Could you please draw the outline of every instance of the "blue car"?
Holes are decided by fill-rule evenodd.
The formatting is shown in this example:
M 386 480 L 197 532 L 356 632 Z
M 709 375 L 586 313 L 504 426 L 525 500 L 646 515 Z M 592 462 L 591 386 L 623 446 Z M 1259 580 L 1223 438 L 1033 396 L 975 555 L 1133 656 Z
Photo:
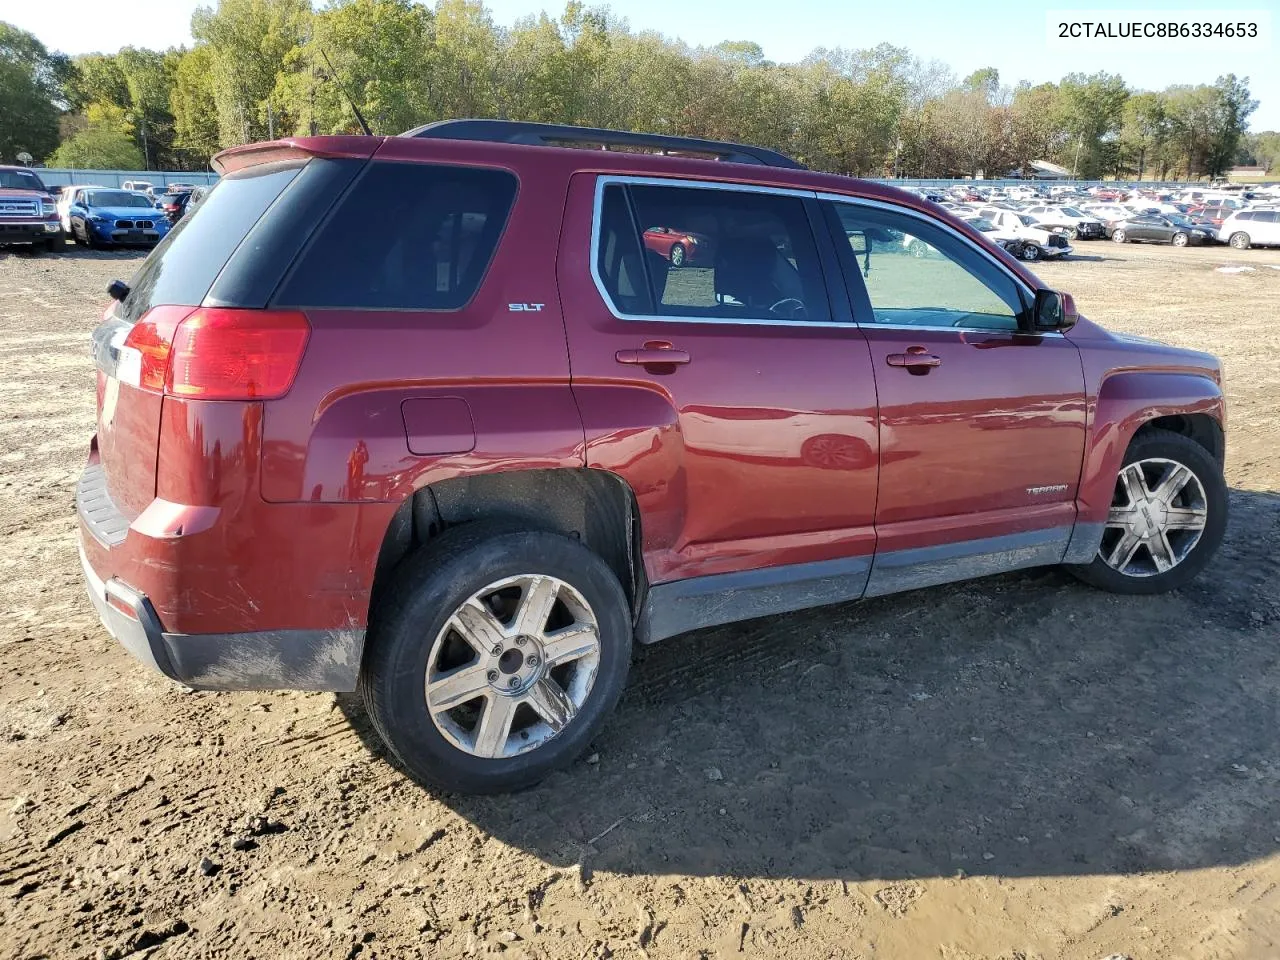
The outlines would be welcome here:
M 168 232 L 170 225 L 163 211 L 156 209 L 152 200 L 144 193 L 120 189 L 94 188 L 81 190 L 75 201 L 67 210 L 71 236 L 76 242 L 91 247 L 129 245 L 154 245 Z

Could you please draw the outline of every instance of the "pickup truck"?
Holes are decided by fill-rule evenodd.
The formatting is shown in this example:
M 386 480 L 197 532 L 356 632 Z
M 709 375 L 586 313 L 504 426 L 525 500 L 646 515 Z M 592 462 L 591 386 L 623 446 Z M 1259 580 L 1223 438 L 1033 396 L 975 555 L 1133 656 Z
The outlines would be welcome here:
M 1013 236 L 1023 242 L 1019 255 L 1022 260 L 1032 262 L 1045 258 L 1064 256 L 1073 251 L 1066 233 L 1047 229 L 1037 223 L 1034 217 L 1018 212 L 989 207 L 981 209 L 980 214 L 990 221 L 999 230 Z
M 65 250 L 66 240 L 56 202 L 46 186 L 34 172 L 23 167 L 0 166 L 0 246 L 17 245 L 30 245 L 33 250 L 46 249 L 54 252 Z

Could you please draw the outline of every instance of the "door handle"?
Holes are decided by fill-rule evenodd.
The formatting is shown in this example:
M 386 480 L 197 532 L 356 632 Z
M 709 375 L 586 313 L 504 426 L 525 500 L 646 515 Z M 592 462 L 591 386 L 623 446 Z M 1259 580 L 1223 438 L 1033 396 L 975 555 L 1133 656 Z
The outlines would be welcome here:
M 925 373 L 929 368 L 939 367 L 942 362 L 938 356 L 928 353 L 926 348 L 922 346 L 912 346 L 907 348 L 906 353 L 896 353 L 887 355 L 886 362 L 891 366 L 906 368 L 912 372 Z
M 677 349 L 668 341 L 646 341 L 642 348 L 618 350 L 615 354 L 617 363 L 648 366 L 682 365 L 691 362 L 691 355 L 686 351 Z

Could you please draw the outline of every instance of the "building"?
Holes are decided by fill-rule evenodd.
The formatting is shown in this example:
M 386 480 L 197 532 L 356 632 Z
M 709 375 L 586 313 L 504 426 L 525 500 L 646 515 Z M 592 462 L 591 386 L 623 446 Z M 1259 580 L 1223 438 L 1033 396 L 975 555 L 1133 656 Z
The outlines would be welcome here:
M 1265 176 L 1267 172 L 1265 167 L 1261 166 L 1236 166 L 1229 169 L 1226 175 L 1228 180 L 1233 181 L 1250 181 L 1259 179 Z
M 1010 178 L 1044 180 L 1065 180 L 1071 178 L 1071 173 L 1068 169 L 1045 160 L 1032 160 L 1026 165 L 1026 169 L 1020 168 L 1014 170 L 1007 174 Z

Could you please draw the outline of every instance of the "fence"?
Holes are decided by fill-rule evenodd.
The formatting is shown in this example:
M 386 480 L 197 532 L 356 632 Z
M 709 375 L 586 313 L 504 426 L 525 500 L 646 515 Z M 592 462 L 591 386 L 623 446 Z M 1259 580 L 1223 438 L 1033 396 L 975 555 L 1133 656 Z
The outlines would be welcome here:
M 35 172 L 47 186 L 64 186 L 73 184 L 94 185 L 106 187 L 119 187 L 125 181 L 145 181 L 157 187 L 173 183 L 183 183 L 203 186 L 216 183 L 219 175 L 205 171 L 140 171 L 118 170 L 87 170 L 44 168 L 33 168 Z

